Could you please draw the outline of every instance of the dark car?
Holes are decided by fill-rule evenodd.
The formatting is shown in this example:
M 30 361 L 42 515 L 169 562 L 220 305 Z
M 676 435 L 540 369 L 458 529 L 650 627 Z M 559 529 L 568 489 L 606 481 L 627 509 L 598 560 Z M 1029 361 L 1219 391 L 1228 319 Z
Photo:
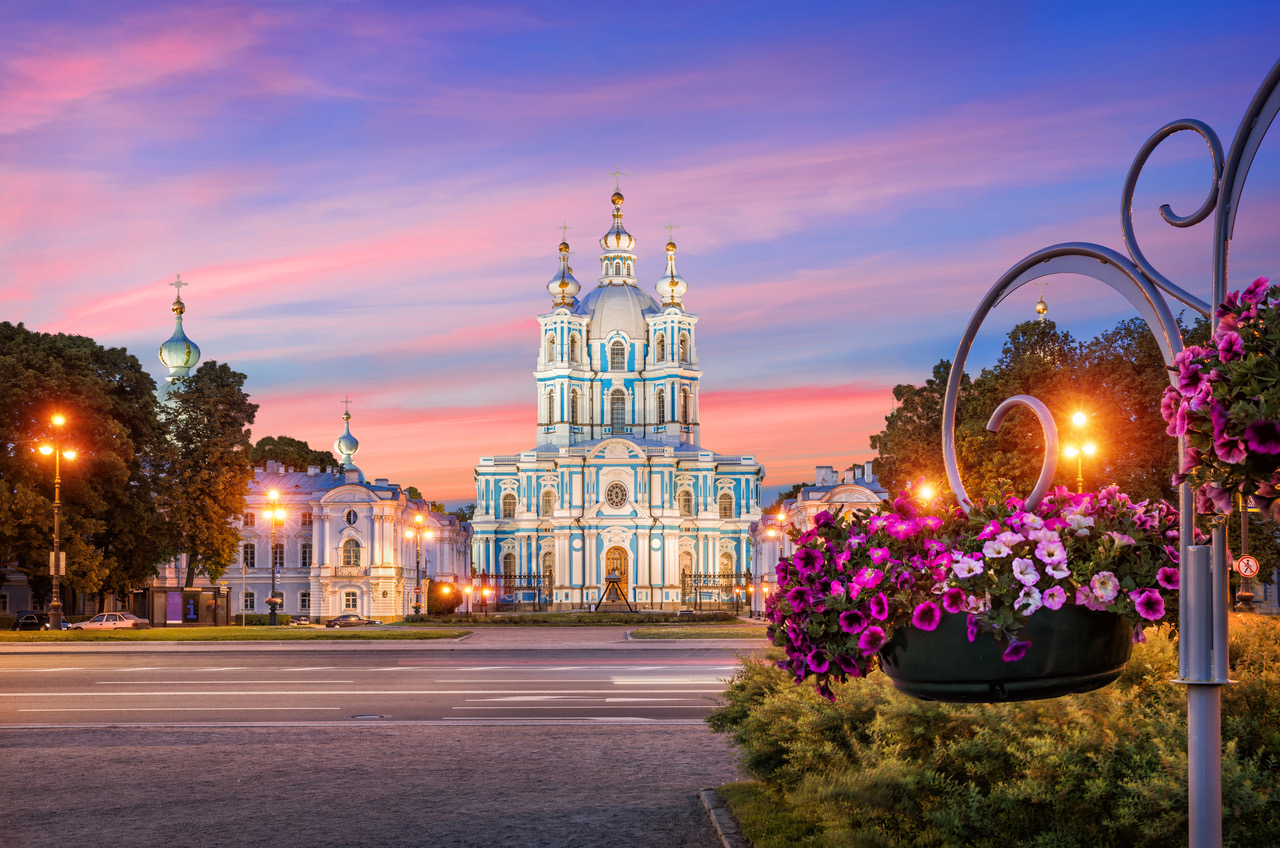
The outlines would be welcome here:
M 351 613 L 347 613 L 325 621 L 325 627 L 346 627 L 370 625 L 381 625 L 382 621 L 367 619 L 357 614 Z
M 49 613 L 24 610 L 18 612 L 12 630 L 17 631 L 46 631 L 51 629 Z M 68 628 L 65 621 L 62 629 Z

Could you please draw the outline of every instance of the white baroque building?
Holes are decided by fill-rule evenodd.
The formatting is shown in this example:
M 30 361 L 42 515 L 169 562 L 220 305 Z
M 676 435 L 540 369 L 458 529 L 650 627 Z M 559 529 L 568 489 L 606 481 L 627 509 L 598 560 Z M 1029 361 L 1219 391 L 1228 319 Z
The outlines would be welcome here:
M 666 268 L 656 285 L 660 302 L 637 287 L 635 240 L 623 227 L 623 194 L 613 193 L 612 225 L 601 239 L 599 284 L 584 297 L 569 265 L 569 244 L 559 243 L 560 268 L 546 286 L 552 297 L 551 311 L 540 315 L 535 385 L 536 446 L 517 455 L 483 457 L 474 471 L 478 507 L 472 521 L 472 563 L 483 582 L 497 586 L 499 603 L 541 603 L 557 609 L 587 608 L 599 602 L 609 573 L 616 575 L 624 598 L 637 607 L 671 609 L 725 601 L 713 591 L 692 590 L 694 574 L 732 581 L 747 574 L 751 557 L 750 524 L 760 517 L 759 498 L 764 471 L 751 455 L 721 455 L 699 445 L 699 363 L 696 340 L 697 316 L 685 311 L 682 299 L 689 286 L 676 270 L 676 244 L 666 243 Z

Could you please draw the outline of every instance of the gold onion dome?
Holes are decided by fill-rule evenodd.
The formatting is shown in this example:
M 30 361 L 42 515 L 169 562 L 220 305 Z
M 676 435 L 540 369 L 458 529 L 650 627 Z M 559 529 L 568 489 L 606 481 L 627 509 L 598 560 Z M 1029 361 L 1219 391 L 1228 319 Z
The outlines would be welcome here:
M 658 294 L 664 306 L 671 306 L 682 307 L 682 298 L 688 288 L 687 282 L 681 277 L 676 269 L 676 245 L 672 239 L 666 243 L 667 261 L 667 270 L 655 286 Z
M 568 264 L 570 253 L 568 242 L 563 240 L 559 245 L 560 269 L 550 280 L 547 285 L 548 292 L 552 295 L 554 306 L 571 306 L 581 289 L 581 284 L 572 276 L 572 270 Z
M 197 364 L 200 356 L 200 351 L 197 345 L 185 336 L 182 322 L 185 306 L 179 293 L 172 305 L 171 310 L 175 317 L 175 328 L 170 338 L 159 347 L 159 358 L 163 365 L 170 369 L 170 380 L 187 376 L 189 370 Z
M 635 240 L 625 229 L 622 223 L 623 212 L 622 210 L 623 196 L 620 191 L 615 191 L 611 197 L 611 201 L 613 205 L 613 223 L 610 229 L 600 240 L 601 249 L 609 252 L 618 251 L 630 252 L 634 248 Z

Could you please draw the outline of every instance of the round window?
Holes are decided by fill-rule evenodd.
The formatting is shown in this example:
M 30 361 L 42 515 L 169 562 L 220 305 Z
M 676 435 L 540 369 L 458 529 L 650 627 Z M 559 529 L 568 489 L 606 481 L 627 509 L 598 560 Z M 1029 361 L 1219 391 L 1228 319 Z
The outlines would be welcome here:
M 345 514 L 345 520 L 348 525 L 354 525 L 358 518 L 357 514 L 355 510 L 348 510 Z
M 605 494 L 605 500 L 608 506 L 615 508 L 620 508 L 627 502 L 628 496 L 627 489 L 623 484 L 615 482 L 610 484 L 607 488 Z

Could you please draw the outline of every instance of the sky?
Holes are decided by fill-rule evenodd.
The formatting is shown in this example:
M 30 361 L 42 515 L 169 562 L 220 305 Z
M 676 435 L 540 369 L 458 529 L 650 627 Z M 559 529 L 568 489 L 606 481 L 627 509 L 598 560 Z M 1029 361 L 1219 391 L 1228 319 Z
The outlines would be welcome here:
M 166 374 L 155 353 L 173 329 L 170 281 L 182 274 L 186 332 L 203 354 L 243 372 L 258 412 L 252 436 L 287 435 L 330 449 L 348 396 L 360 468 L 455 506 L 475 499 L 471 471 L 481 456 L 517 454 L 535 444 L 537 315 L 548 311 L 563 221 L 584 295 L 593 286 L 617 168 L 638 256 L 636 277 L 650 294 L 663 271 L 667 223 L 674 223 L 687 310 L 698 315 L 702 445 L 723 454 L 753 454 L 766 468 L 766 494 L 813 477 L 813 467 L 866 461 L 900 383 L 923 383 L 938 360 L 951 359 L 975 307 L 1002 272 L 1032 251 L 1057 242 L 1092 241 L 1123 251 L 1118 200 L 1135 153 L 1167 121 L 1191 116 L 1212 126 L 1228 149 L 1246 106 L 1280 53 L 1280 3 L 1266 2 L 686 2 L 678 4 L 348 2 L 115 2 L 0 3 L 0 319 L 129 349 L 158 381 Z M 1187 215 L 1210 187 L 1210 158 L 1200 138 L 1184 132 L 1162 144 L 1143 171 L 1133 206 L 1142 249 L 1168 277 L 1208 300 L 1210 223 L 1179 231 L 1158 220 L 1162 202 Z M 1280 270 L 1280 155 L 1274 137 L 1263 144 L 1242 202 L 1231 253 L 1233 287 Z M 1089 280 L 1056 277 L 1043 289 L 1051 319 L 1086 339 L 1133 314 L 1120 296 Z M 990 364 L 1010 326 L 1033 317 L 1038 290 L 1024 287 L 985 321 L 968 370 Z

